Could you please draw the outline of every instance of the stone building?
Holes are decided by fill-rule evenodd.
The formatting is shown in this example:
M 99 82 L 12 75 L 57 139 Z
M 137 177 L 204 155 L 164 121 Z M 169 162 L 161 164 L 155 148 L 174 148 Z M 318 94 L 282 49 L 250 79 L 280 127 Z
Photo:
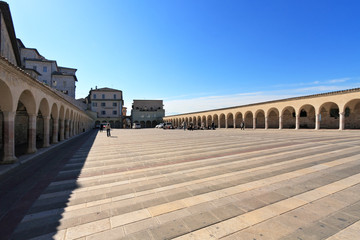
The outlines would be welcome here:
M 56 61 L 47 59 L 40 54 L 37 49 L 31 48 L 26 48 L 20 39 L 17 39 L 17 43 L 20 51 L 21 64 L 24 70 L 39 81 L 51 87 L 56 89 L 69 96 L 75 99 L 75 94 L 77 78 L 75 74 L 77 69 L 58 66 Z
M 96 125 L 99 125 L 101 123 L 110 123 L 112 128 L 122 128 L 123 122 L 123 118 L 122 114 L 123 108 L 123 103 L 124 105 L 122 91 L 114 89 L 108 88 L 97 88 L 95 89 L 91 89 L 88 97 L 91 110 L 92 111 L 97 113 Z
M 141 127 L 144 128 L 149 128 L 154 127 L 158 124 L 162 122 L 165 115 L 165 111 L 163 107 L 163 101 L 161 100 L 133 100 L 132 108 L 131 113 L 132 123 L 140 123 Z
M 38 148 L 45 148 L 85 131 L 92 129 L 94 125 L 94 119 L 90 116 L 76 103 L 75 99 L 68 96 L 41 82 L 35 77 L 41 74 L 37 71 L 25 71 L 20 57 L 21 56 L 12 21 L 9 7 L 7 3 L 0 1 L 0 164 L 7 164 L 16 162 L 18 157 L 22 155 L 36 152 Z

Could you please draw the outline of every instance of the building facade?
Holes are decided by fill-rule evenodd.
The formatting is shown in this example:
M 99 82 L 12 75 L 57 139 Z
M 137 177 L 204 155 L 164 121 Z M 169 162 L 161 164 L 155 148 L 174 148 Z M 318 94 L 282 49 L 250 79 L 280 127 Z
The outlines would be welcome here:
M 91 111 L 98 113 L 97 114 L 96 125 L 99 125 L 101 123 L 110 123 L 112 128 L 122 128 L 123 124 L 123 118 L 122 114 L 123 108 L 123 103 L 124 105 L 122 91 L 114 89 L 108 88 L 97 88 L 95 89 L 91 89 L 89 95 L 89 102 Z
M 26 48 L 20 39 L 17 39 L 17 42 L 20 52 L 21 65 L 23 69 L 33 77 L 44 84 L 56 89 L 69 96 L 75 99 L 75 95 L 77 78 L 75 74 L 78 69 L 62 67 L 58 66 L 56 61 L 47 59 L 40 54 L 37 49 L 31 48 Z
M 165 115 L 164 105 L 162 100 L 133 100 L 132 108 L 131 113 L 132 123 L 140 123 L 141 127 L 144 128 L 149 128 L 154 127 L 158 124 L 162 122 Z

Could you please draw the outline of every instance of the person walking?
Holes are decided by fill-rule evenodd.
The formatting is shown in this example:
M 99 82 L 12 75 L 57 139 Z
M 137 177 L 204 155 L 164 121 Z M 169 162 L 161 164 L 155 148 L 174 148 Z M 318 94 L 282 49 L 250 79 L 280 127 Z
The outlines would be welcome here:
M 244 130 L 245 128 L 245 124 L 243 120 L 240 125 L 241 130 Z
M 111 128 L 109 123 L 106 125 L 107 137 L 110 137 L 111 135 L 110 130 L 111 132 Z
M 185 121 L 183 122 L 184 132 L 186 130 L 187 126 L 186 122 Z
M 212 122 L 211 127 L 214 131 L 215 130 L 215 126 L 214 122 Z

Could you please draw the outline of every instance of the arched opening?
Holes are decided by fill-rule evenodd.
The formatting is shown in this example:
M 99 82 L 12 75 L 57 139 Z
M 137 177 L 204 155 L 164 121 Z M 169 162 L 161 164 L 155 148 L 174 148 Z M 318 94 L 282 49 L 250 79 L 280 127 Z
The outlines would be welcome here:
M 248 112 L 246 113 L 245 114 L 245 122 L 244 120 L 245 124 L 245 128 L 253 128 L 253 114 L 252 112 Z
M 110 123 L 110 127 L 113 128 L 115 127 L 115 125 L 114 121 L 110 120 L 109 123 Z
M 121 128 L 121 122 L 118 120 L 116 121 L 115 122 L 114 128 L 119 128 L 117 129 Z
M 145 125 L 146 127 L 145 121 L 140 121 L 141 128 L 145 128 Z
M 219 121 L 218 116 L 216 113 L 213 118 L 213 121 L 216 129 L 217 128 L 219 127 Z
M 99 128 L 100 126 L 100 121 L 98 120 L 94 122 L 96 123 L 95 124 L 96 128 Z
M 345 105 L 344 111 L 345 125 L 345 129 L 360 129 L 360 99 L 356 99 L 352 100 Z
M 232 113 L 229 113 L 227 116 L 227 127 L 230 128 L 234 128 L 234 118 Z
M 36 146 L 37 148 L 41 148 L 43 146 L 44 142 L 44 118 L 40 110 L 39 111 L 37 115 L 36 124 Z
M 201 126 L 202 122 L 201 124 L 202 121 L 200 116 L 198 116 L 197 119 L 197 126 L 200 127 L 201 127 Z
M 265 115 L 263 110 L 259 110 L 256 114 L 256 128 L 263 128 L 264 130 L 265 126 Z
M 211 125 L 213 121 L 212 116 L 210 115 L 208 115 L 207 120 L 207 124 L 206 128 L 209 128 Z
M 152 128 L 157 127 L 155 126 L 159 123 L 155 120 L 153 120 L 151 126 Z
M 320 114 L 319 118 L 320 124 L 320 129 L 339 129 L 339 117 L 340 117 L 339 113 L 339 109 L 338 105 L 332 102 L 328 102 L 321 105 L 319 113 Z
M 4 153 L 4 142 L 7 140 L 4 138 L 8 138 L 11 136 L 3 136 L 5 135 L 4 112 L 12 112 L 13 110 L 13 103 L 11 93 L 9 88 L 4 82 L 0 80 L 0 161 L 3 161 Z M 8 144 L 12 142 L 11 139 L 7 139 Z
M 268 123 L 268 128 L 274 129 L 278 129 L 279 127 L 279 111 L 277 109 L 273 108 L 268 111 L 268 115 L 267 119 Z
M 287 129 L 295 129 L 296 125 L 296 116 L 295 109 L 292 107 L 287 107 L 283 110 L 282 115 L 282 128 Z
M 149 121 L 146 121 L 146 128 L 151 128 L 151 121 L 147 120 Z
M 15 153 L 17 157 L 22 155 L 26 153 L 32 153 L 36 151 L 36 107 L 35 100 L 31 92 L 26 89 L 20 96 L 18 103 L 15 119 Z
M 219 118 L 219 124 L 220 128 L 225 128 L 226 126 L 226 122 L 225 124 L 226 119 L 225 121 L 225 115 L 223 114 L 221 114 Z
M 65 124 L 64 126 L 65 122 L 65 111 L 63 106 L 61 106 L 60 109 L 59 115 L 58 128 L 59 126 L 58 135 L 58 141 L 62 141 L 64 138 Z
M 235 122 L 236 128 L 240 128 L 241 122 L 243 121 L 243 117 L 242 113 L 238 112 L 235 114 Z
M 42 99 L 38 112 L 36 122 L 36 147 L 39 148 L 44 147 L 48 147 L 49 145 L 50 140 L 50 136 L 49 129 L 50 131 L 49 124 L 49 119 L 48 117 L 50 113 L 49 112 L 49 105 L 46 99 Z
M 299 128 L 306 129 L 314 129 L 315 127 L 315 108 L 311 105 L 305 105 L 301 107 L 299 113 Z
M 207 127 L 206 124 L 206 116 L 202 116 L 201 125 L 204 129 L 205 128 Z

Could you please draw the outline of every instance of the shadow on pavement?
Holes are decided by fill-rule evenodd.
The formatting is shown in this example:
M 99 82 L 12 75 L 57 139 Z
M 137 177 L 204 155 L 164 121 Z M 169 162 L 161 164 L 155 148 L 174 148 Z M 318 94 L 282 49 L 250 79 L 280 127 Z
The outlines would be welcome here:
M 33 159 L 26 164 L 21 165 L 11 172 L 0 178 L 0 239 L 29 239 L 41 236 L 46 237 L 43 239 L 52 239 L 62 224 L 62 215 L 68 205 L 72 192 L 79 187 L 77 181 L 90 150 L 97 135 L 98 130 L 94 130 L 83 134 L 64 143 Z M 56 184 L 49 184 L 56 181 Z

